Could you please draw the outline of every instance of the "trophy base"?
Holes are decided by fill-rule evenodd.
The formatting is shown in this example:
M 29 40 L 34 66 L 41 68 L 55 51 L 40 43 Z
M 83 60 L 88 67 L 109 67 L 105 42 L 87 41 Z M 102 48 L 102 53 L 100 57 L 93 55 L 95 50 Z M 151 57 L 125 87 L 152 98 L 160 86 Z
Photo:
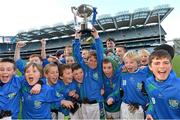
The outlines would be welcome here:
M 90 34 L 91 35 L 92 30 L 90 29 L 83 29 L 85 30 L 80 30 L 79 33 L 86 34 Z

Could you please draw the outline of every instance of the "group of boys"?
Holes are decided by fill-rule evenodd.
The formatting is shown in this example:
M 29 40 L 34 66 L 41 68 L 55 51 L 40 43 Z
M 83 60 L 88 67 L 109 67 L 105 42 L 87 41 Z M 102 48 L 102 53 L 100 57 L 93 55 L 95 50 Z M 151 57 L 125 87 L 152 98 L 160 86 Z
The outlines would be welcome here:
M 146 79 L 144 83 L 145 90 L 149 101 L 148 108 L 146 112 L 146 119 L 180 119 L 180 114 L 179 112 L 180 108 L 179 104 L 180 100 L 180 90 L 179 86 L 180 84 L 179 77 L 178 79 L 172 69 L 172 60 L 174 56 L 174 50 L 170 46 L 166 45 L 161 45 L 155 49 L 155 51 L 150 54 L 149 59 L 149 69 L 152 71 L 153 75 Z M 103 55 L 102 42 L 99 37 L 97 30 L 93 27 L 92 35 L 95 39 L 95 48 L 96 52 L 90 51 L 89 56 L 85 62 L 81 55 L 80 50 L 80 39 L 81 33 L 76 32 L 75 36 L 75 40 L 73 42 L 73 51 L 75 52 L 74 57 L 77 62 L 81 67 L 84 73 L 83 84 L 83 96 L 81 100 L 82 106 L 83 115 L 83 119 L 96 119 L 105 118 L 104 104 L 104 100 L 102 95 L 103 93 L 102 88 L 103 90 L 103 78 L 102 67 Z M 16 77 L 15 72 L 15 62 L 3 59 L 0 62 L 0 108 L 1 112 L 0 117 L 2 118 L 10 116 L 13 118 L 17 119 L 19 110 L 19 106 L 20 96 L 19 92 L 21 88 L 22 81 Z M 16 59 L 18 63 L 19 56 Z M 33 92 L 36 94 L 39 92 L 35 91 Z M 36 60 L 31 62 L 37 62 Z M 20 71 L 24 72 L 24 69 Z M 23 62 L 19 62 L 21 64 Z

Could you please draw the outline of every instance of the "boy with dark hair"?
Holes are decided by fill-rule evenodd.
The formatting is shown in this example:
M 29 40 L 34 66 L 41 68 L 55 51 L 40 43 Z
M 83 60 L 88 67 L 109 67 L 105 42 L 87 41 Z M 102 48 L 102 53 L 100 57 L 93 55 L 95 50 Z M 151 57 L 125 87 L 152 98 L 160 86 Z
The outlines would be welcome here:
M 106 39 L 106 48 L 107 50 L 112 49 L 114 53 L 115 46 L 115 42 L 114 38 L 109 37 L 109 38 Z
M 79 96 L 78 100 L 78 104 L 77 105 L 79 106 L 78 110 L 73 114 L 76 114 L 76 118 L 74 119 L 83 119 L 82 113 L 82 109 L 81 105 L 83 98 L 83 84 L 84 74 L 83 70 L 79 64 L 75 63 L 72 65 L 73 77 L 77 84 L 77 92 Z
M 146 78 L 145 86 L 150 102 L 150 104 L 147 111 L 146 119 L 151 119 L 149 120 L 158 119 L 179 119 L 180 117 L 180 109 L 179 105 L 180 101 L 180 87 L 179 89 L 180 83 L 180 79 L 176 77 L 176 76 L 172 71 L 171 73 L 172 67 L 172 57 L 167 51 L 160 49 L 161 50 L 156 50 L 150 55 L 149 60 L 149 67 L 152 72 L 153 72 L 153 76 L 152 76 L 147 79 Z
M 161 44 L 161 45 L 156 47 L 154 50 L 166 50 L 168 52 L 172 59 L 174 58 L 174 52 L 175 52 L 173 47 L 167 44 Z
M 116 55 L 118 59 L 118 61 L 120 65 L 121 68 L 124 64 L 123 57 L 124 55 L 127 51 L 126 47 L 123 45 L 118 45 L 117 47 L 116 45 L 115 52 L 116 50 Z
M 73 74 L 72 70 L 71 65 L 67 64 L 63 64 L 61 67 L 60 72 L 60 77 L 62 86 L 63 85 L 61 89 L 62 89 L 62 92 L 66 100 L 72 101 L 75 108 L 76 106 L 77 108 L 77 102 L 76 104 L 78 97 L 79 99 L 79 96 L 77 92 L 77 85 L 75 81 L 73 81 Z M 77 109 L 76 108 L 72 109 L 74 108 L 67 109 L 62 107 L 62 113 L 63 113 L 65 118 L 67 118 L 69 115 L 71 118 L 71 119 L 75 118 L 77 119 L 74 113 L 75 113 Z
M 104 89 L 104 95 L 105 103 L 106 117 L 108 120 L 111 119 L 120 119 L 120 107 L 121 103 L 120 94 L 121 75 L 120 71 L 118 67 L 118 65 L 115 60 L 110 57 L 105 57 L 103 61 L 103 73 Z

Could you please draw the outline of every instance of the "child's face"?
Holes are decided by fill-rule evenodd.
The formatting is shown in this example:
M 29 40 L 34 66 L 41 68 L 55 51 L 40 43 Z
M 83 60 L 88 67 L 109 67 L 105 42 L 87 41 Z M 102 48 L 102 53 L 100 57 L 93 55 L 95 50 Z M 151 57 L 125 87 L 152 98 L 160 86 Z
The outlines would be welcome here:
M 83 58 L 87 58 L 89 54 L 88 51 L 84 50 L 82 52 L 82 56 Z
M 65 50 L 65 55 L 71 55 L 72 53 L 72 47 L 66 47 Z
M 63 83 L 68 84 L 72 82 L 73 78 L 73 76 L 72 69 L 66 69 L 68 68 L 64 69 L 62 77 L 61 75 L 60 78 L 65 82 Z
M 113 75 L 113 67 L 111 63 L 110 62 L 108 63 L 103 63 L 103 71 L 106 76 L 106 77 L 111 78 Z
M 25 77 L 29 85 L 32 86 L 36 84 L 39 80 L 41 76 L 41 75 L 40 71 L 35 67 L 31 66 L 28 68 L 27 69 L 25 72 Z
M 6 83 L 8 83 L 12 78 L 12 77 L 15 73 L 14 64 L 7 62 L 1 62 L 0 65 L 0 78 L 1 82 Z
M 149 66 L 151 71 L 152 71 L 154 75 L 156 80 L 166 80 L 169 75 L 170 72 L 172 68 L 172 64 L 170 63 L 169 59 L 165 58 L 160 59 L 154 58 L 152 61 L 151 65 Z
M 58 68 L 57 66 L 53 66 L 49 67 L 47 74 L 46 72 L 45 74 L 46 79 L 47 78 L 49 84 L 52 85 L 56 84 L 59 77 L 59 73 Z
M 29 57 L 29 62 L 37 63 L 37 64 L 41 65 L 42 63 L 42 62 L 39 57 L 31 57 L 30 59 Z
M 88 65 L 91 69 L 95 69 L 97 66 L 97 60 L 94 56 L 90 56 L 88 59 Z
M 129 58 L 125 58 L 124 60 L 126 69 L 127 69 L 129 73 L 135 72 L 137 70 L 138 66 L 138 65 L 137 61 Z
M 140 63 L 141 61 L 141 65 L 147 65 L 149 61 L 149 59 L 148 61 L 149 56 L 144 54 L 144 55 L 139 56 L 141 57 Z
M 124 48 L 119 47 L 117 48 L 116 49 L 116 53 L 119 57 L 123 58 L 123 57 L 125 53 L 125 52 Z
M 71 56 L 67 56 L 66 59 L 66 64 L 71 64 L 75 63 L 74 58 Z
M 87 59 L 89 55 L 89 52 L 85 50 L 83 50 L 81 56 L 82 54 L 83 59 L 87 62 Z
M 83 78 L 84 74 L 82 69 L 80 68 L 78 69 L 73 71 L 73 76 L 75 80 L 79 83 L 82 83 L 83 82 Z
M 114 49 L 114 47 L 115 45 L 113 41 L 107 41 L 106 44 L 107 49 Z

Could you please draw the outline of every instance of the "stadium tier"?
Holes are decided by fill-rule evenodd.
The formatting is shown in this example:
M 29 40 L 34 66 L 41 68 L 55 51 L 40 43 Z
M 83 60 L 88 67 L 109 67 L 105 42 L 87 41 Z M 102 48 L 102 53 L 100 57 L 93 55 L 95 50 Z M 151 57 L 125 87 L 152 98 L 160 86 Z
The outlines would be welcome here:
M 135 10 L 134 13 L 129 13 L 128 11 L 118 12 L 115 16 L 107 15 L 102 15 L 98 17 L 94 26 L 99 32 L 100 37 L 104 41 L 109 37 L 115 38 L 116 45 L 125 45 L 129 49 L 133 49 L 146 48 L 150 50 L 155 46 L 166 42 L 165 39 L 166 32 L 164 30 L 161 25 L 161 23 L 169 14 L 173 9 L 167 5 L 161 5 L 163 6 L 158 6 L 151 10 L 147 8 L 143 8 Z M 37 30 L 31 30 L 27 32 L 22 32 L 17 34 L 15 38 L 27 41 L 27 45 L 21 50 L 21 54 L 22 58 L 26 59 L 30 54 L 35 53 L 40 53 L 40 40 L 43 38 L 47 40 L 46 50 L 47 54 L 53 54 L 56 50 L 63 49 L 65 45 L 70 44 L 74 37 L 74 33 L 75 31 L 73 21 L 66 25 L 62 24 L 58 24 L 52 27 L 47 27 Z M 13 42 L 6 43 L 3 39 L 1 44 L 0 42 L 0 58 L 5 57 L 13 57 L 16 43 L 13 38 Z M 89 44 L 83 43 L 82 47 L 89 48 Z

